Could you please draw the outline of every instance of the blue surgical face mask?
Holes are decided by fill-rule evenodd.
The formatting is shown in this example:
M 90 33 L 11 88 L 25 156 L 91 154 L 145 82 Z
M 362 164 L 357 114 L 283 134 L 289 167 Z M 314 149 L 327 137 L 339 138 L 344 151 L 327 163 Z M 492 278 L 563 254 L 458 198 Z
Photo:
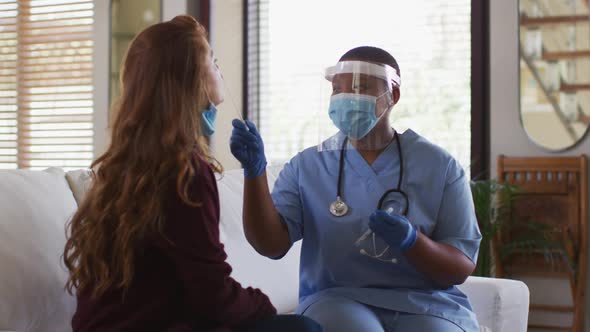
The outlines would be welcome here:
M 348 93 L 341 93 L 330 97 L 329 115 L 333 123 L 340 131 L 351 139 L 358 140 L 364 137 L 374 128 L 378 121 L 375 112 L 377 97 L 369 95 L 364 95 Z
M 208 137 L 214 134 L 215 130 L 215 123 L 217 112 L 216 106 L 211 103 L 210 103 L 208 107 L 202 113 L 201 124 L 201 128 L 203 135 Z

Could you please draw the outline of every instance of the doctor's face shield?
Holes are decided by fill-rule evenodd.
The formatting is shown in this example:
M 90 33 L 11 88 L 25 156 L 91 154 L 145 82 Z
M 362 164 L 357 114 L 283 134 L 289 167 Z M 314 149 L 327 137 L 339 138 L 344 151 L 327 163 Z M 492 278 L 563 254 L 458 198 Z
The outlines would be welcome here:
M 321 141 L 318 145 L 320 150 L 338 150 L 342 148 L 342 140 L 340 136 L 344 136 L 351 140 L 368 140 L 367 136 L 393 105 L 393 90 L 399 88 L 401 83 L 400 78 L 395 69 L 389 65 L 373 63 L 364 61 L 340 61 L 334 66 L 327 68 L 324 76 L 331 84 L 331 92 L 328 113 L 330 119 L 335 127 L 340 131 L 341 135 L 337 135 L 327 139 L 320 137 Z M 365 145 L 381 148 L 389 142 L 369 142 Z

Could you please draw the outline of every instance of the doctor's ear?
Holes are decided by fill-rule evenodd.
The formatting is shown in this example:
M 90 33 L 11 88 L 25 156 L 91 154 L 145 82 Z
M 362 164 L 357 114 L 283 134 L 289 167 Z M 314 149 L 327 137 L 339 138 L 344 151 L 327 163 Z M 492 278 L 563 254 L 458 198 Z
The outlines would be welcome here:
M 399 101 L 400 97 L 400 91 L 399 87 L 394 87 L 393 92 L 392 90 L 393 101 L 394 106 Z

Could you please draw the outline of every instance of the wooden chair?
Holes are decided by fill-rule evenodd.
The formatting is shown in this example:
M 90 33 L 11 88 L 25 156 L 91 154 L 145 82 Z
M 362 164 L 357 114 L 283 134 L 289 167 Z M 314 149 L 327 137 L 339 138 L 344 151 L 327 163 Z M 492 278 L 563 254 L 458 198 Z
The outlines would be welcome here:
M 516 198 L 510 206 L 511 222 L 518 224 L 518 221 L 534 221 L 549 225 L 550 235 L 553 239 L 559 240 L 574 264 L 574 268 L 568 268 L 566 259 L 559 258 L 557 264 L 549 264 L 546 256 L 541 252 L 515 253 L 501 260 L 498 250 L 496 250 L 496 277 L 510 276 L 516 278 L 520 276 L 551 278 L 558 277 L 569 279 L 573 306 L 531 303 L 530 311 L 549 313 L 571 313 L 573 323 L 571 327 L 557 327 L 553 325 L 529 324 L 529 328 L 535 328 L 581 332 L 583 328 L 587 243 L 586 224 L 588 219 L 587 172 L 587 160 L 585 154 L 578 157 L 536 158 L 525 158 L 498 156 L 498 180 L 502 183 L 517 185 L 519 189 Z M 508 241 L 513 234 L 499 234 L 496 244 Z M 519 228 L 515 227 L 509 232 L 517 232 Z M 563 253 L 562 249 L 553 253 Z M 532 295 L 535 289 L 531 289 Z

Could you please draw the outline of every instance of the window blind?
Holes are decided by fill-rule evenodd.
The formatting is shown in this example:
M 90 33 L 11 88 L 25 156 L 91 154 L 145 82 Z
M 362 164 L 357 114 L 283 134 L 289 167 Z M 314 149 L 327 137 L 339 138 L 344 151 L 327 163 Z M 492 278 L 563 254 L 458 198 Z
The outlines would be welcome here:
M 439 0 L 410 2 L 401 0 L 365 0 L 360 7 L 357 1 L 339 0 L 282 0 L 249 0 L 246 13 L 247 35 L 246 107 L 248 117 L 256 122 L 265 141 L 265 150 L 269 161 L 277 163 L 287 160 L 306 147 L 318 144 L 321 139 L 337 131 L 328 118 L 328 109 L 331 87 L 323 77 L 324 69 L 336 63 L 341 55 L 353 47 L 368 45 L 380 47 L 392 54 L 400 64 L 402 85 L 400 102 L 395 106 L 390 119 L 393 127 L 402 132 L 409 128 L 444 148 L 457 158 L 467 171 L 471 161 L 471 87 L 471 0 Z
M 0 169 L 11 168 L 17 168 L 17 79 L 17 0 L 12 1 L 0 1 L 0 105 Z
M 68 169 L 88 167 L 93 158 L 93 102 L 92 57 L 93 0 L 18 0 L 5 5 L 12 10 L 12 22 L 16 28 L 10 40 L 17 52 L 9 54 L 14 58 L 14 67 L 5 69 L 7 74 L 16 74 L 10 77 L 13 90 L 9 90 L 12 99 L 5 99 L 2 105 L 6 120 L 4 128 L 7 133 L 2 144 L 6 146 L 3 167 L 8 168 L 14 167 L 35 169 L 56 166 Z M 5 29 L 9 26 L 3 23 L 1 28 Z M 14 145 L 16 137 L 16 152 Z

